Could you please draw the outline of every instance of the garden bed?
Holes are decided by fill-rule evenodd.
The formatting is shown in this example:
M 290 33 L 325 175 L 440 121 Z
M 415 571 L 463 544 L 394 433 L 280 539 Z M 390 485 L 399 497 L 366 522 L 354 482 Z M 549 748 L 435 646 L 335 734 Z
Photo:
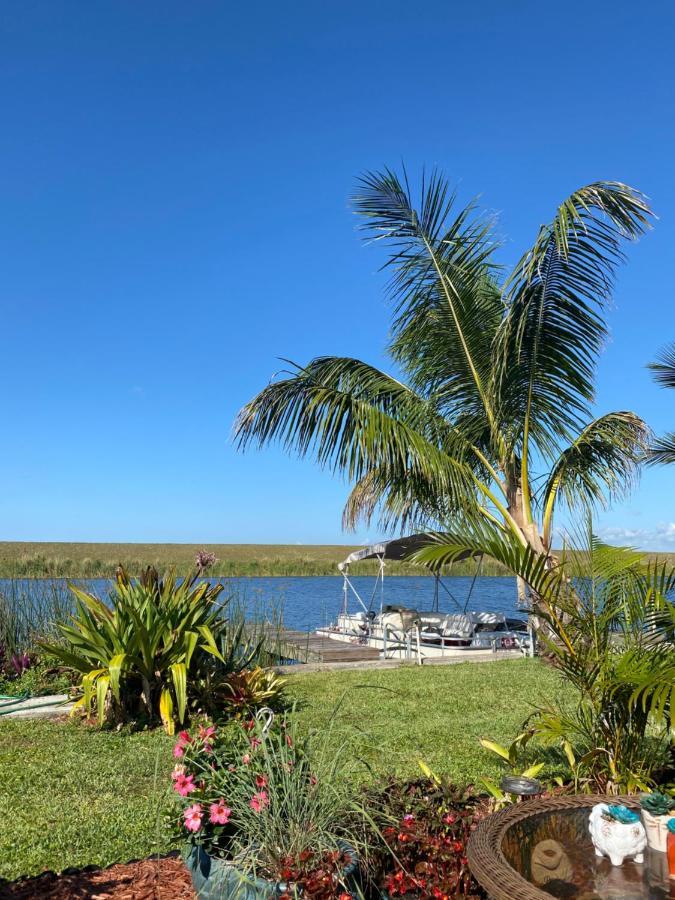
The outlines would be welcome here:
M 149 859 L 114 865 L 104 869 L 91 867 L 81 870 L 69 870 L 59 875 L 50 871 L 38 876 L 0 884 L 0 900 L 77 900 L 88 898 L 123 900 L 193 900 L 196 896 L 189 873 L 179 856 L 173 854 L 165 857 Z

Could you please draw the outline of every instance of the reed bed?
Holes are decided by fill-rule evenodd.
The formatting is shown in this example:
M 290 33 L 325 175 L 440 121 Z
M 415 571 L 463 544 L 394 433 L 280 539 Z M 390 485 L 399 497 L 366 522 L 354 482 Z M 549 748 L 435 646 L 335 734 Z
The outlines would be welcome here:
M 138 574 L 150 563 L 160 571 L 173 565 L 180 574 L 187 574 L 193 565 L 197 552 L 203 549 L 214 554 L 218 560 L 208 573 L 216 577 L 263 577 L 328 576 L 338 574 L 337 566 L 352 550 L 354 546 L 332 545 L 297 546 L 292 545 L 103 544 L 88 544 L 0 542 L 0 578 L 111 578 L 120 563 L 132 574 Z M 388 568 L 388 575 L 424 575 L 428 570 L 419 566 L 401 563 Z M 365 562 L 352 566 L 353 575 L 375 575 L 379 569 L 376 562 Z M 459 575 L 473 575 L 476 571 L 476 561 L 467 560 L 454 566 L 451 573 Z M 509 573 L 499 564 L 485 560 L 482 567 L 482 575 L 504 575 Z

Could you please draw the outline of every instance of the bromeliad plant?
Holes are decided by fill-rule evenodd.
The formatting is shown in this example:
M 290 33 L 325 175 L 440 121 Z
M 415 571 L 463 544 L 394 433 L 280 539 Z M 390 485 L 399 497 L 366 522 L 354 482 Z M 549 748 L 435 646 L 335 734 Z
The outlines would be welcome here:
M 358 840 L 353 824 L 358 813 L 349 791 L 344 748 L 335 744 L 330 735 L 299 737 L 292 720 L 273 719 L 271 711 L 261 711 L 257 717 L 231 723 L 221 729 L 205 722 L 192 732 L 181 731 L 173 752 L 177 762 L 172 777 L 174 789 L 180 798 L 180 810 L 172 817 L 182 841 L 191 846 L 193 855 L 199 852 L 232 862 L 241 874 L 242 879 L 261 878 L 287 886 L 278 892 L 294 896 L 300 891 L 310 897 L 334 897 L 340 893 L 340 873 L 352 859 Z
M 82 698 L 77 703 L 90 714 L 95 704 L 100 724 L 144 716 L 151 721 L 159 717 L 168 733 L 173 734 L 176 720 L 181 724 L 186 718 L 191 681 L 206 678 L 209 669 L 217 661 L 224 661 L 218 645 L 227 625 L 219 598 L 223 586 L 199 579 L 195 572 L 180 582 L 173 571 L 161 578 L 154 568 L 148 567 L 139 579 L 132 578 L 120 566 L 108 604 L 98 597 L 71 584 L 76 609 L 69 622 L 57 624 L 61 642 L 43 643 L 41 648 L 65 665 L 81 673 Z

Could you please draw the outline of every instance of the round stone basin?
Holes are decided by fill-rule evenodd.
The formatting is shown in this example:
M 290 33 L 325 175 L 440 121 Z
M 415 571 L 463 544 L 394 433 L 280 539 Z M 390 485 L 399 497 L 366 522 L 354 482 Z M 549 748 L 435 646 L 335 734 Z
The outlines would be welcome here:
M 468 848 L 469 863 L 475 877 L 495 900 L 548 900 L 552 897 L 576 900 L 668 900 L 675 897 L 675 880 L 669 880 L 666 855 L 647 849 L 643 865 L 628 861 L 614 868 L 608 859 L 596 857 L 588 829 L 588 817 L 592 806 L 599 802 L 621 802 L 635 809 L 639 808 L 634 798 L 587 796 L 524 801 L 486 818 L 473 835 Z

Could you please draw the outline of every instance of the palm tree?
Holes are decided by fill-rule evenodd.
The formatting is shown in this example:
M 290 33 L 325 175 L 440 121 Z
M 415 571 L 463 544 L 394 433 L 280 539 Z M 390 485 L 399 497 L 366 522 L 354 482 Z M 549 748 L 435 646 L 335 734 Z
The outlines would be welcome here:
M 655 362 L 649 364 L 648 368 L 654 373 L 654 380 L 663 387 L 675 388 L 675 342 L 663 348 Z M 669 464 L 675 462 L 675 433 L 670 432 L 654 440 L 647 452 L 647 462 L 651 464 Z
M 544 557 L 551 555 L 554 513 L 559 504 L 592 506 L 610 500 L 631 485 L 646 438 L 646 426 L 634 412 L 618 411 L 591 418 L 596 360 L 606 334 L 604 315 L 624 239 L 635 240 L 646 230 L 651 212 L 643 196 L 623 183 L 597 182 L 577 190 L 559 206 L 552 222 L 540 228 L 533 246 L 507 276 L 495 261 L 495 222 L 476 213 L 474 203 L 456 212 L 456 199 L 441 174 L 422 179 L 418 208 L 414 208 L 409 182 L 389 170 L 360 177 L 353 202 L 367 239 L 388 246 L 389 293 L 395 309 L 388 351 L 402 378 L 389 374 L 355 358 L 317 357 L 305 365 L 294 364 L 243 407 L 234 428 L 239 447 L 279 441 L 284 447 L 348 477 L 352 487 L 342 518 L 347 528 L 378 513 L 382 528 L 456 530 L 487 521 Z

